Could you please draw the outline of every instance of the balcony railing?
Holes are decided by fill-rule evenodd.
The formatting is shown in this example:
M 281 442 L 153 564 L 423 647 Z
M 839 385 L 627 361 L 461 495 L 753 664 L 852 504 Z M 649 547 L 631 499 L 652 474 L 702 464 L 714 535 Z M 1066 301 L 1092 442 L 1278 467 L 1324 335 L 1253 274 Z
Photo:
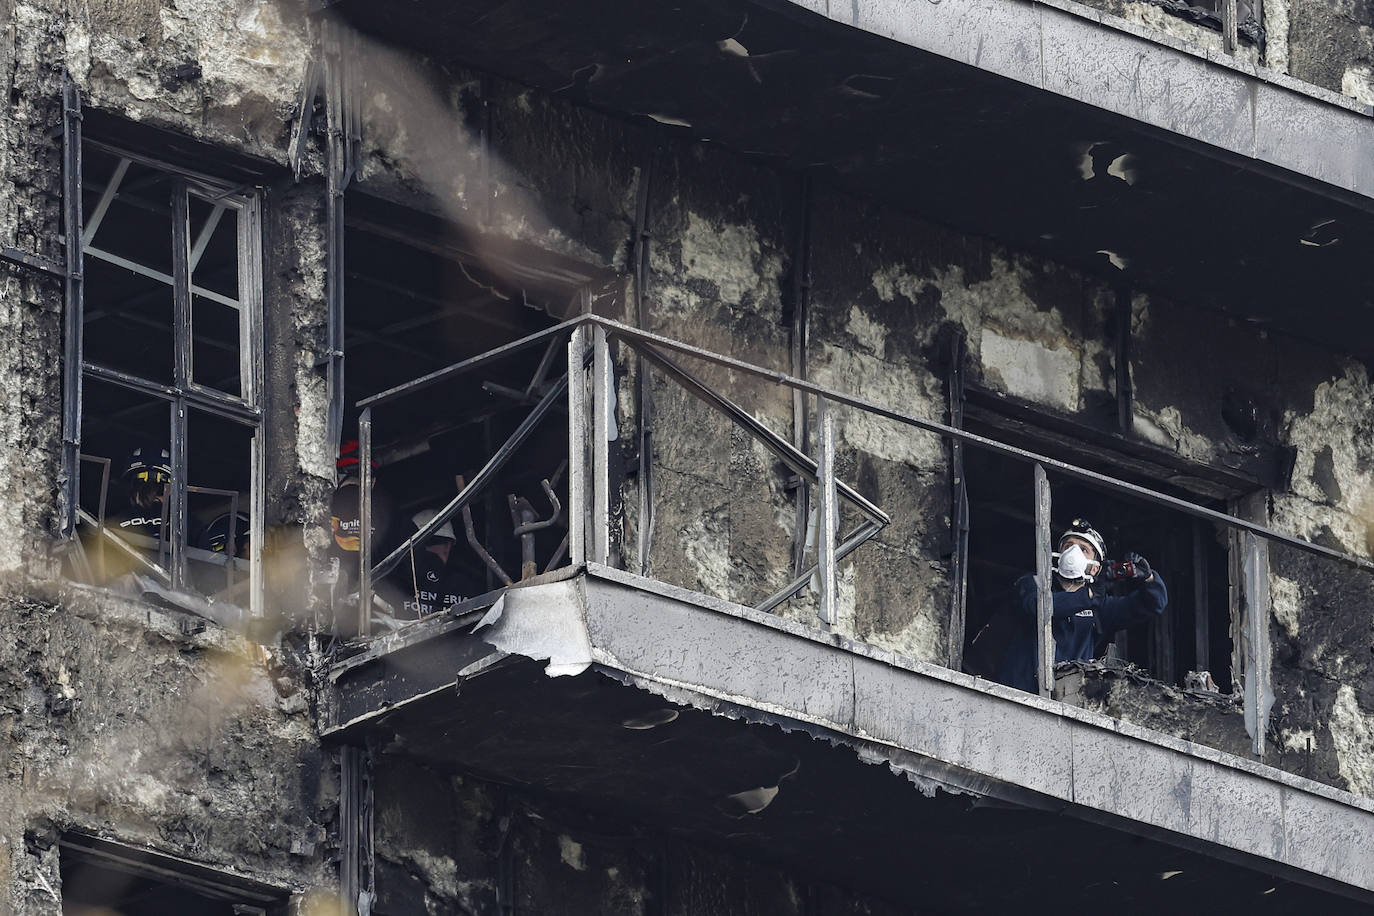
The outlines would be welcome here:
M 473 503 L 559 402 L 566 398 L 569 435 L 566 551 L 569 565 L 612 564 L 611 430 L 616 402 L 612 343 L 619 343 L 664 378 L 740 427 L 813 489 L 818 526 L 814 561 L 755 606 L 769 612 L 819 579 L 815 612 L 825 629 L 837 624 L 837 577 L 840 565 L 893 521 L 886 511 L 836 476 L 836 408 L 844 407 L 896 424 L 911 435 L 932 435 L 1031 465 L 1035 491 L 1026 497 L 1034 506 L 1037 590 L 1037 670 L 1041 694 L 1051 694 L 1055 651 L 1051 625 L 1051 492 L 1048 473 L 1240 532 L 1243 552 L 1239 568 L 1248 607 L 1243 634 L 1245 705 L 1249 722 L 1265 717 L 1268 689 L 1269 545 L 1278 544 L 1370 573 L 1374 563 L 1233 515 L 780 372 L 767 369 L 593 315 L 584 315 L 360 401 L 359 439 L 362 493 L 359 608 L 372 608 L 373 583 L 393 569 L 404 556 Z M 515 431 L 433 519 L 378 561 L 371 564 L 373 415 L 389 404 L 535 347 L 546 347 L 545 361 L 566 340 L 567 372 L 550 385 Z M 775 433 L 747 410 L 685 368 L 676 357 L 716 366 L 773 385 L 815 400 L 816 454 L 809 456 Z M 842 535 L 838 521 L 846 505 L 860 518 L 852 530 Z M 370 633 L 372 613 L 361 611 L 357 626 L 364 637 Z M 1257 753 L 1263 753 L 1264 727 L 1252 728 Z

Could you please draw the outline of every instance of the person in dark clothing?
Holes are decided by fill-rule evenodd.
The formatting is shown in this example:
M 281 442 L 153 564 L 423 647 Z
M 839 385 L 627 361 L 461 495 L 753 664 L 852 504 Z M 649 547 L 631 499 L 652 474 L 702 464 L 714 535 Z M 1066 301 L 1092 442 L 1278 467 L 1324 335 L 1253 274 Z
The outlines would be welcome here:
M 107 523 L 127 541 L 133 541 L 135 546 L 156 551 L 161 544 L 165 512 L 165 493 L 171 481 L 170 455 L 165 447 L 144 445 L 133 450 L 121 476 L 121 482 L 126 492 L 126 507 L 107 518 Z
M 391 584 L 397 587 L 404 596 L 402 617 L 412 619 L 447 610 L 463 599 L 447 563 L 456 538 L 451 523 L 445 522 L 426 540 L 409 551 L 409 559 L 403 559 L 391 576 Z M 438 513 L 432 509 L 425 509 L 412 516 L 412 533 L 417 532 L 431 521 Z
M 1102 576 L 1105 543 L 1100 534 L 1082 519 L 1076 519 L 1060 539 L 1053 576 L 1052 611 L 1052 631 L 1055 643 L 1055 663 L 1094 658 L 1098 642 L 1118 630 L 1154 619 L 1163 613 L 1169 599 L 1163 578 L 1139 554 L 1127 554 L 1127 562 Z M 1011 614 L 1019 630 L 1008 646 L 997 679 L 1006 685 L 1033 692 L 1037 689 L 1035 628 L 1037 617 L 1037 588 L 1034 575 L 1027 573 L 1016 581 L 1011 602 Z
M 332 540 L 329 555 L 339 561 L 341 579 L 346 590 L 357 590 L 361 541 L 360 473 L 359 445 L 355 439 L 343 443 L 336 464 L 340 479 L 331 500 L 330 521 Z M 390 530 L 393 503 L 384 486 L 378 482 L 374 474 L 372 490 L 372 559 L 374 563 L 384 555 L 391 545 Z M 374 473 L 378 466 L 374 459 L 372 465 Z

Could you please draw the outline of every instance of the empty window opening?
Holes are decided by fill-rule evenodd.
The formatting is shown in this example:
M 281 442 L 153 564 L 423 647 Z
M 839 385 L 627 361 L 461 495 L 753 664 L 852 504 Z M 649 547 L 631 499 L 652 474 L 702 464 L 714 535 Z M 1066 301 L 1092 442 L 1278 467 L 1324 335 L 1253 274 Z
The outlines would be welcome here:
M 62 913 L 66 916 L 93 916 L 116 913 L 126 916 L 182 916 L 193 913 L 205 916 L 282 916 L 286 911 L 286 893 L 238 876 L 225 874 L 186 861 L 83 836 L 67 836 L 61 842 Z
M 346 238 L 346 430 L 357 429 L 359 400 L 545 329 L 579 311 L 588 276 L 534 253 L 493 255 L 455 226 L 413 211 L 366 199 L 350 205 Z M 559 387 L 567 371 L 566 339 L 534 347 L 380 407 L 373 415 L 374 471 L 374 563 L 418 529 L 415 516 L 441 508 L 482 468 L 541 400 Z M 473 503 L 421 551 L 412 551 L 377 588 L 397 619 L 412 619 L 566 562 L 568 434 L 565 399 L 561 398 Z M 356 555 L 336 548 L 341 564 L 356 564 Z M 351 473 L 345 457 L 339 471 L 346 487 Z
M 1226 0 L 1153 0 L 1165 10 L 1178 17 L 1217 31 L 1225 31 Z M 1235 13 L 1237 38 L 1241 41 L 1263 49 L 1266 37 L 1263 25 L 1263 0 L 1237 0 Z
M 68 572 L 78 578 L 206 614 L 205 596 L 219 599 L 226 622 L 254 604 L 250 590 L 256 491 L 262 484 L 254 470 L 256 440 L 260 439 L 260 308 L 258 202 L 254 194 L 88 141 L 83 148 L 83 204 L 84 306 L 82 330 L 81 463 L 76 499 L 80 550 L 71 555 Z
M 1051 471 L 1052 540 L 1056 543 L 1074 519 L 1087 519 L 1106 541 L 1106 560 L 1119 561 L 1131 552 L 1142 555 L 1167 584 L 1168 603 L 1161 617 L 1114 633 L 1099 633 L 1092 658 L 1114 657 L 1138 666 L 1158 680 L 1183 685 L 1188 671 L 1209 671 L 1219 691 L 1231 691 L 1231 616 L 1226 544 L 1214 525 L 1153 505 L 1057 476 Z M 1035 569 L 1035 534 L 1033 469 L 1029 463 L 970 447 L 964 453 L 970 512 L 965 669 L 995 679 L 1012 639 L 1034 638 L 1034 629 L 1009 620 L 1015 581 Z M 1123 478 L 1130 482 L 1196 501 L 1192 494 L 1177 492 L 1156 480 Z M 1006 431 L 972 422 L 969 430 L 1006 441 Z M 1120 470 L 1094 465 L 1074 455 L 1064 458 L 1102 473 L 1119 476 Z

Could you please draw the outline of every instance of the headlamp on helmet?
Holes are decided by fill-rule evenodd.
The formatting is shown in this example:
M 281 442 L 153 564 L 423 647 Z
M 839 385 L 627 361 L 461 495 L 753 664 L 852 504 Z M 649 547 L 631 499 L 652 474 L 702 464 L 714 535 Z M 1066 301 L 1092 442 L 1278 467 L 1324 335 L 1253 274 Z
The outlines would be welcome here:
M 132 452 L 121 479 L 132 485 L 147 483 L 159 485 L 169 483 L 171 478 L 170 456 L 168 450 L 162 446 L 144 446 L 136 447 Z

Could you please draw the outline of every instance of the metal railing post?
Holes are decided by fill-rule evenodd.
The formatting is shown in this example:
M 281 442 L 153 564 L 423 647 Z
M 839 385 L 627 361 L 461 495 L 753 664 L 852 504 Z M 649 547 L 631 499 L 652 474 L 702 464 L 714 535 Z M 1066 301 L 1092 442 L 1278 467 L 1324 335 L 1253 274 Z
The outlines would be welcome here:
M 1051 530 L 1051 493 L 1045 469 L 1040 463 L 1035 463 L 1034 470 L 1035 514 L 1036 532 L 1035 536 L 1037 603 L 1037 678 L 1040 696 L 1048 697 L 1052 694 L 1055 647 L 1052 625 Z
M 1211 649 L 1208 569 L 1206 559 L 1206 542 L 1207 532 L 1200 521 L 1193 519 L 1192 538 L 1193 602 L 1194 616 L 1195 670 L 1211 672 L 1212 667 L 1210 659 Z
M 569 562 L 574 567 L 585 565 L 587 557 L 586 541 L 587 433 L 587 386 L 584 368 L 584 359 L 591 331 L 585 324 L 574 329 L 568 345 L 569 483 L 568 517 L 569 533 Z
M 591 398 L 593 413 L 592 442 L 592 522 L 591 527 L 592 549 L 588 558 L 597 563 L 608 564 L 610 557 L 610 502 L 609 459 L 610 420 L 614 406 L 613 376 L 605 329 L 597 325 L 593 332 L 593 372 Z
M 1261 760 L 1265 752 L 1268 715 L 1273 702 L 1270 669 L 1269 621 L 1271 614 L 1270 587 L 1270 557 L 1269 544 L 1247 531 L 1243 537 L 1243 573 L 1244 717 L 1246 726 L 1252 738 L 1252 752 Z
M 372 490 L 373 480 L 372 457 L 372 421 L 371 408 L 365 408 L 359 417 L 359 516 L 360 526 L 358 595 L 359 599 L 359 636 L 370 636 L 370 615 L 372 599 L 372 573 L 371 552 L 373 539 L 372 534 Z
M 833 627 L 837 621 L 836 542 L 838 511 L 834 461 L 834 423 L 833 414 L 824 398 L 817 397 L 818 439 L 818 478 L 819 512 L 818 562 L 821 583 L 819 615 L 824 624 Z

